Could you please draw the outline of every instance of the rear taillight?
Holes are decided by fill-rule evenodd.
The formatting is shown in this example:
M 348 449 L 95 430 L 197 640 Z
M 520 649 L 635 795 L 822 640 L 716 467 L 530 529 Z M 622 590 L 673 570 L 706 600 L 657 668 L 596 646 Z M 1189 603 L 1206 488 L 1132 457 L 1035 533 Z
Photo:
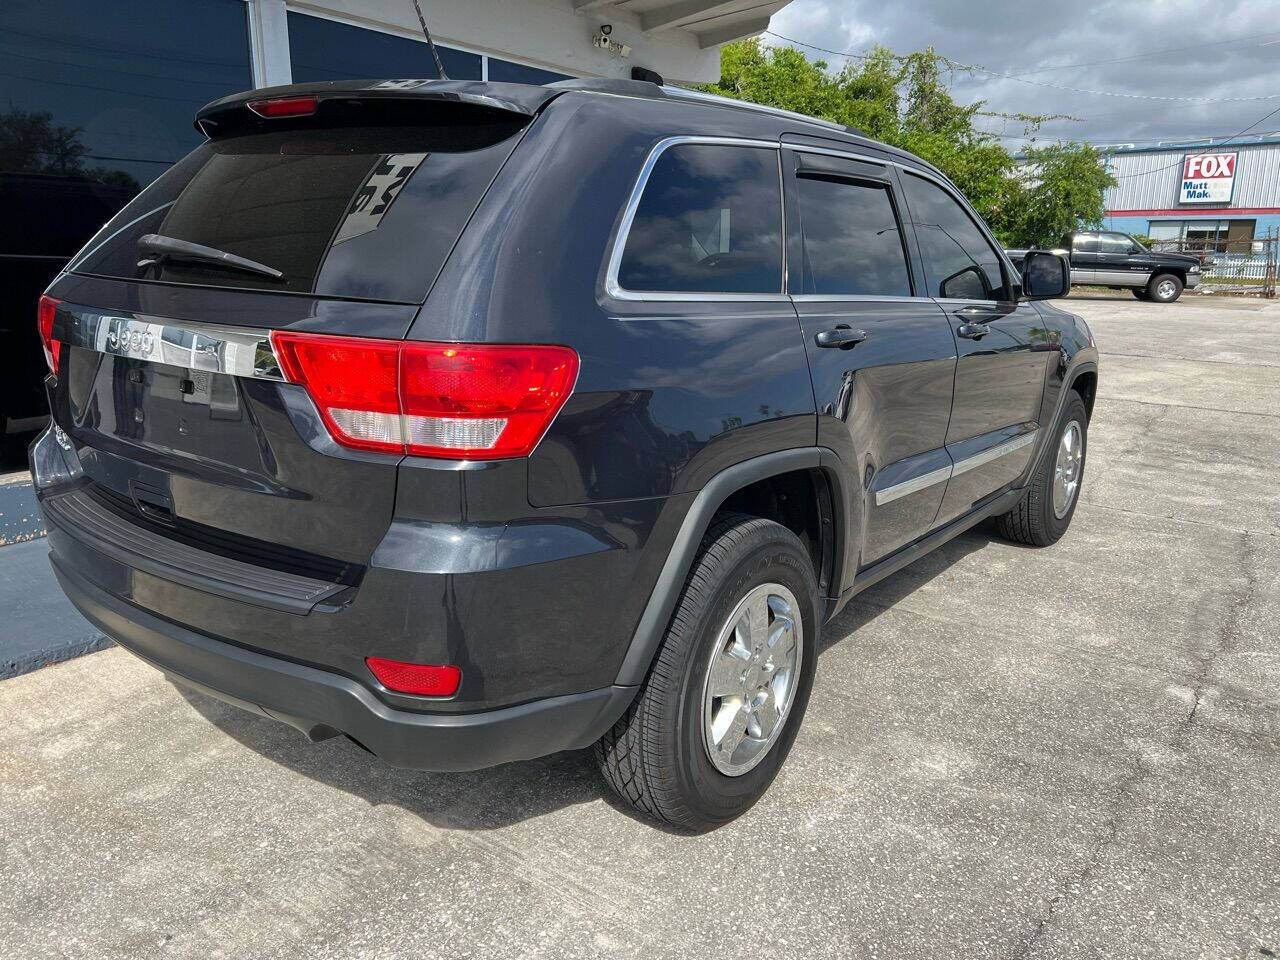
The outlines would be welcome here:
M 62 344 L 52 338 L 52 329 L 57 308 L 61 301 L 48 296 L 41 296 L 38 305 L 37 315 L 39 332 L 43 347 L 45 358 L 50 371 L 56 376 L 59 370 L 61 348 Z
M 247 105 L 251 111 L 264 118 L 276 118 L 311 115 L 316 111 L 318 103 L 317 97 L 313 95 L 294 96 L 263 99 L 249 101 Z
M 458 666 L 421 664 L 396 661 L 377 657 L 368 657 L 365 662 L 373 674 L 386 688 L 398 692 L 424 696 L 453 696 L 460 686 L 461 670 Z
M 493 459 L 526 457 L 533 451 L 572 391 L 579 367 L 576 352 L 561 346 L 426 343 L 307 334 L 275 331 L 271 338 L 285 378 L 306 388 L 334 439 L 342 445 L 360 449 L 454 459 Z

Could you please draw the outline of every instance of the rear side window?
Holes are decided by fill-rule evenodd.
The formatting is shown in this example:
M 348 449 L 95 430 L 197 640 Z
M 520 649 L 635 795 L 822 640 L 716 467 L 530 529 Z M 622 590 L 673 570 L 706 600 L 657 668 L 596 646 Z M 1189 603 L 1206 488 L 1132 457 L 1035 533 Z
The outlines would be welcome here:
M 782 219 L 778 152 L 774 149 L 710 144 L 679 144 L 664 150 L 653 167 L 627 237 L 617 276 L 619 284 L 628 291 L 780 294 L 782 282 Z
M 885 185 L 816 178 L 802 176 L 797 181 L 802 239 L 801 292 L 805 294 L 910 296 L 912 292 L 902 235 L 889 191 Z
M 74 272 L 138 280 L 266 290 L 347 298 L 420 303 L 497 170 L 514 147 L 522 121 L 499 120 L 474 124 L 301 129 L 236 136 L 204 143 L 129 204 L 71 266 Z M 179 254 L 156 254 L 142 238 L 150 233 L 223 251 L 281 272 L 280 278 L 213 264 Z
M 999 255 L 968 213 L 959 202 L 934 183 L 913 175 L 903 175 L 902 180 L 929 283 L 930 296 L 952 299 L 996 300 L 1003 298 L 1005 283 Z

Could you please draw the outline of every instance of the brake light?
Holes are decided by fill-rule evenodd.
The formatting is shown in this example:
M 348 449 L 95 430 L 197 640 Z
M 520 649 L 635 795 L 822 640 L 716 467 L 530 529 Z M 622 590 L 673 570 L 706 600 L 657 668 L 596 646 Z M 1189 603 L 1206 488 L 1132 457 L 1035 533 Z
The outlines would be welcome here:
M 56 376 L 59 370 L 62 343 L 53 339 L 52 332 L 53 324 L 57 308 L 62 302 L 49 296 L 41 296 L 37 310 L 38 327 L 46 361 L 52 374 Z
M 258 115 L 265 118 L 274 118 L 311 115 L 316 111 L 318 103 L 316 95 L 293 96 L 254 100 L 247 103 L 249 109 Z
M 274 331 L 271 338 L 285 379 L 306 387 L 335 442 L 351 448 L 453 459 L 494 459 L 526 457 L 533 451 L 572 391 L 578 373 L 578 355 L 571 349 L 559 346 L 429 343 L 382 340 Z
M 365 662 L 373 674 L 388 689 L 398 692 L 426 696 L 453 696 L 460 685 L 461 671 L 459 667 L 451 665 L 435 665 L 410 663 L 369 656 Z

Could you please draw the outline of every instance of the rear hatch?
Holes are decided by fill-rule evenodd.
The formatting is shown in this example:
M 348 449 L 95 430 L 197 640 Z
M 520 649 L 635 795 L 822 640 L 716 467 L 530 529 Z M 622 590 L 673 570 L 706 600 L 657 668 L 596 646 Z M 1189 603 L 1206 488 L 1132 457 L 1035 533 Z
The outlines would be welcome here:
M 197 123 L 211 138 L 140 194 L 92 240 L 48 293 L 58 301 L 51 336 L 61 343 L 55 417 L 78 447 L 93 506 L 166 536 L 238 561 L 354 586 L 392 518 L 398 456 L 336 446 L 303 387 L 286 383 L 269 347 L 271 330 L 401 340 L 472 213 L 547 93 L 476 94 L 473 85 L 397 81 L 363 88 L 325 85 L 279 89 L 218 102 L 202 111 Z

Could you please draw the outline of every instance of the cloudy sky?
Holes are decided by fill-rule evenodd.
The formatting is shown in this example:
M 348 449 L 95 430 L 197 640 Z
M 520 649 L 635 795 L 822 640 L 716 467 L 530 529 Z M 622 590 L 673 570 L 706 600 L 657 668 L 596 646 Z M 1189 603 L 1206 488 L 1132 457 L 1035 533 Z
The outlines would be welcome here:
M 1042 138 L 1064 137 L 1099 142 L 1136 142 L 1233 136 L 1280 106 L 1280 2 L 1270 0 L 1088 0 L 1048 3 L 1038 0 L 895 0 L 794 0 L 771 20 L 771 33 L 834 51 L 861 52 L 879 42 L 901 53 L 932 46 L 952 60 L 979 65 L 990 71 L 956 75 L 953 90 L 962 103 L 983 99 L 992 111 L 1071 114 L 1081 122 L 1056 121 L 1044 127 Z M 1006 135 L 1009 147 L 1019 146 L 1022 129 L 1016 122 L 987 117 L 978 119 L 985 129 Z M 836 68 L 847 62 L 841 57 L 802 46 L 810 59 L 823 58 Z M 1279 112 L 1251 129 L 1251 133 L 1280 131 Z M 783 44 L 777 35 L 765 35 L 768 43 Z

